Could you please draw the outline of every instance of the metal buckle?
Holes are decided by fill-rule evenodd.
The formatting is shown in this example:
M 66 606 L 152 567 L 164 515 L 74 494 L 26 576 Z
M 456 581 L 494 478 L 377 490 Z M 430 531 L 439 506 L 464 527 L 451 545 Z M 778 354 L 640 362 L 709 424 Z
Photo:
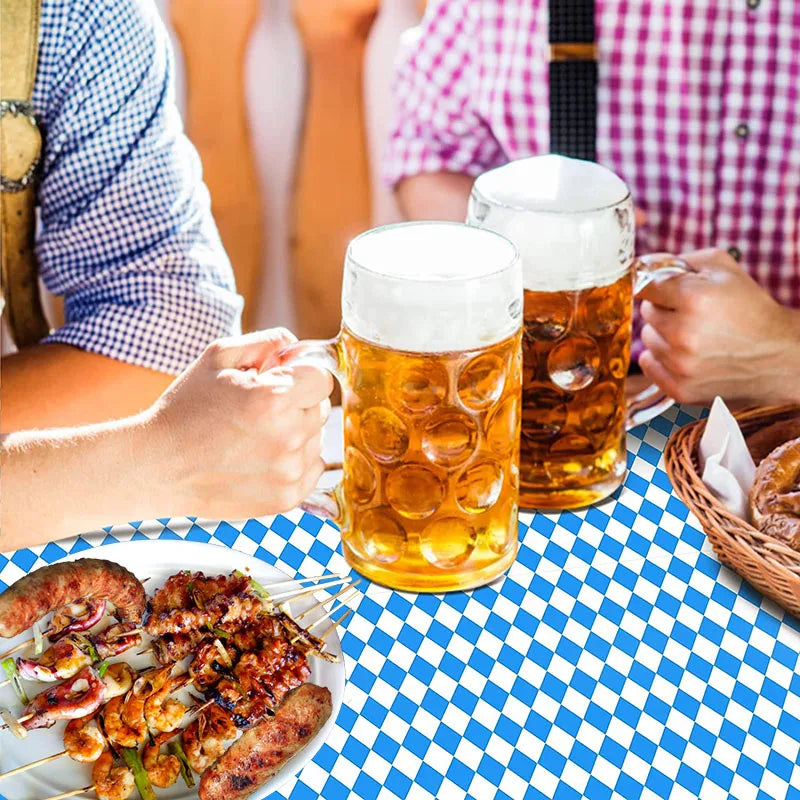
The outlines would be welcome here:
M 551 43 L 549 49 L 549 62 L 576 61 L 592 61 L 596 60 L 596 45 L 592 42 L 578 42 Z
M 25 190 L 33 180 L 40 161 L 39 155 L 33 161 L 24 175 L 18 179 L 7 178 L 0 173 L 0 192 L 16 193 Z M 28 101 L 14 100 L 0 100 L 0 120 L 8 113 L 16 117 L 21 115 L 28 119 L 33 127 L 38 128 L 32 105 Z

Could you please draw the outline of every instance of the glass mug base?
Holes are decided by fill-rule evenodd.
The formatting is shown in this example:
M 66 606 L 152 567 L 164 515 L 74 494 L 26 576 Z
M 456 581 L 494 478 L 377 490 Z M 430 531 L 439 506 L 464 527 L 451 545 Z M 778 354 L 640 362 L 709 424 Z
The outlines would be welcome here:
M 407 571 L 390 564 L 381 564 L 374 560 L 361 557 L 344 540 L 343 550 L 347 563 L 360 574 L 371 581 L 396 590 L 419 593 L 439 593 L 472 589 L 489 584 L 506 572 L 516 558 L 516 541 L 506 554 L 480 568 L 467 571 L 457 570 L 435 574 L 429 570 L 421 571 Z
M 597 503 L 609 497 L 623 482 L 626 472 L 626 463 L 621 460 L 606 478 L 586 486 L 576 487 L 560 487 L 556 488 L 526 483 L 521 480 L 519 505 L 521 510 L 528 511 L 545 510 L 571 510 L 586 507 Z

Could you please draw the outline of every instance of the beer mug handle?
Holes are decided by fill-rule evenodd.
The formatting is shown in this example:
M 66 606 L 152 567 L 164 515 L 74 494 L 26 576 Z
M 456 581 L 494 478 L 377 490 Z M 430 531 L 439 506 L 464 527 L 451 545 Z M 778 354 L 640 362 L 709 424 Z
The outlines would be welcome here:
M 329 372 L 342 384 L 341 352 L 338 337 L 330 340 L 305 340 L 290 345 L 281 352 L 279 357 L 281 364 L 289 366 L 308 365 L 317 367 Z M 343 521 L 343 504 L 341 500 L 342 482 L 331 488 L 317 488 L 299 505 L 304 511 L 330 519 L 340 526 Z
M 645 287 L 653 283 L 659 283 L 685 273 L 693 271 L 690 265 L 679 257 L 665 253 L 655 253 L 642 256 L 636 261 L 635 270 L 634 296 L 638 297 Z M 675 401 L 654 384 L 650 385 L 628 400 L 626 411 L 626 430 L 649 421 L 673 405 Z

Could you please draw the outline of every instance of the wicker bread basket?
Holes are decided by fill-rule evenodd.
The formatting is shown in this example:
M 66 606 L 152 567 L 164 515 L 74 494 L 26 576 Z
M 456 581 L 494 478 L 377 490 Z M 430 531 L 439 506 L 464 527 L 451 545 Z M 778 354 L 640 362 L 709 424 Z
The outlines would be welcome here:
M 684 427 L 674 433 L 668 442 L 665 453 L 666 467 L 675 492 L 698 518 L 719 559 L 765 595 L 800 619 L 800 553 L 784 543 L 762 533 L 746 521 L 729 512 L 711 493 L 702 482 L 698 458 L 699 444 L 707 421 L 701 420 Z M 748 409 L 734 414 L 745 435 L 778 421 L 797 415 L 800 411 L 797 406 L 773 406 Z

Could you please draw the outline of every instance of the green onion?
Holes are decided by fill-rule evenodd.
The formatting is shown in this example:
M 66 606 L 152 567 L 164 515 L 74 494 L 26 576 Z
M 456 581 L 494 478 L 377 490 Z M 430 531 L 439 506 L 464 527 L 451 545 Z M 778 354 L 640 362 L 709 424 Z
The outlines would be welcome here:
M 219 638 L 226 639 L 230 638 L 231 634 L 223 629 L 215 627 L 212 627 L 211 630 L 212 633 Z
M 107 669 L 108 669 L 109 663 L 106 659 L 100 663 L 97 671 L 100 678 L 102 679 L 105 674 Z
M 90 639 L 86 635 L 78 633 L 80 634 L 76 634 L 76 638 L 79 642 L 80 649 L 90 657 L 93 663 L 101 661 L 98 651 Z
M 179 759 L 181 774 L 187 786 L 191 788 L 195 783 L 192 770 L 181 744 L 180 739 L 169 742 L 168 747 L 168 751 L 173 755 Z
M 156 796 L 153 789 L 146 771 L 143 765 L 137 749 L 124 747 L 120 749 L 122 757 L 127 765 L 133 773 L 135 783 L 142 800 L 157 800 Z
M 38 657 L 43 653 L 44 647 L 44 640 L 39 622 L 33 624 L 33 631 L 35 644 L 34 649 L 34 655 Z
M 11 656 L 2 661 L 2 666 L 10 681 L 15 693 L 21 701 L 23 705 L 28 705 L 29 699 L 22 684 L 21 678 L 19 674 L 15 660 Z
M 253 591 L 260 599 L 270 600 L 270 593 L 256 579 L 251 576 L 247 576 L 239 570 L 235 570 L 234 573 L 238 577 L 248 577 Z

